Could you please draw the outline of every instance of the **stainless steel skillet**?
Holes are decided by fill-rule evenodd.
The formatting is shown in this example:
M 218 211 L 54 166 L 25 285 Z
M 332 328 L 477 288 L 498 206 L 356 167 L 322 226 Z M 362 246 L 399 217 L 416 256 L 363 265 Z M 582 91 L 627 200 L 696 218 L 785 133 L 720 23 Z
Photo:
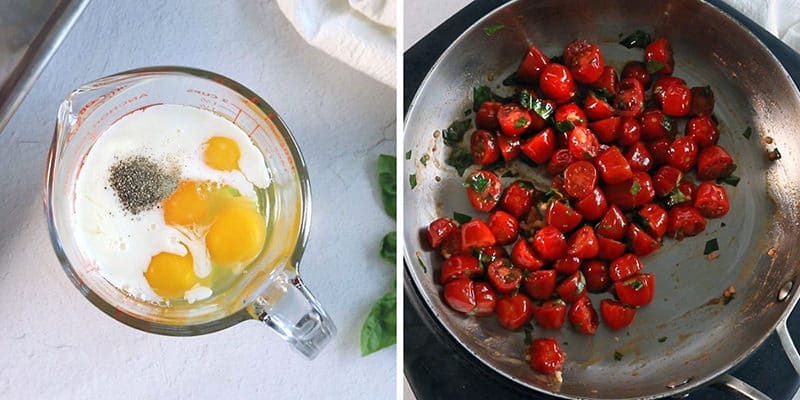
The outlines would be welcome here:
M 413 152 L 403 172 L 417 175 L 418 187 L 404 192 L 406 262 L 414 285 L 431 311 L 464 347 L 494 370 L 523 385 L 558 396 L 573 398 L 650 398 L 682 393 L 711 381 L 750 354 L 776 326 L 781 326 L 797 300 L 795 288 L 787 288 L 800 274 L 797 258 L 797 212 L 798 200 L 797 141 L 794 136 L 800 125 L 798 92 L 782 67 L 762 44 L 744 28 L 709 4 L 692 1 L 646 2 L 578 2 L 565 7 L 562 1 L 513 2 L 490 14 L 464 33 L 442 56 L 423 83 L 407 114 L 404 145 Z M 548 54 L 559 54 L 565 43 L 580 36 L 600 44 L 607 59 L 618 62 L 640 58 L 642 53 L 617 46 L 618 34 L 642 28 L 671 38 L 676 54 L 676 75 L 686 78 L 691 85 L 711 84 L 718 98 L 716 112 L 724 132 L 722 142 L 735 155 L 743 181 L 731 191 L 733 211 L 725 219 L 712 221 L 704 235 L 678 244 L 670 241 L 658 252 L 645 259 L 646 268 L 658 276 L 657 302 L 642 310 L 630 330 L 617 335 L 603 329 L 594 337 L 582 337 L 565 328 L 558 335 L 565 345 L 569 360 L 561 387 L 528 369 L 521 357 L 525 349 L 521 334 L 501 329 L 493 319 L 465 318 L 443 306 L 433 273 L 440 263 L 437 256 L 424 250 L 418 234 L 434 217 L 470 211 L 455 171 L 442 163 L 449 150 L 432 134 L 463 115 L 473 84 L 486 84 L 489 74 L 501 79 L 513 70 L 530 43 L 535 43 Z M 710 262 L 702 256 L 704 241 L 716 237 L 722 249 L 720 258 Z M 708 303 L 732 284 L 737 290 L 737 298 L 726 306 Z M 764 152 L 776 144 L 784 157 L 774 165 L 766 160 Z M 482 28 L 499 24 L 507 27 L 488 37 Z M 748 141 L 740 133 L 749 125 L 755 133 Z M 424 168 L 418 160 L 423 153 L 432 157 Z M 613 359 L 615 350 L 625 355 L 621 362 Z M 417 254 L 427 266 L 427 274 L 417 262 Z M 555 335 L 537 329 L 535 335 Z M 775 140 L 771 146 L 764 143 L 768 136 Z

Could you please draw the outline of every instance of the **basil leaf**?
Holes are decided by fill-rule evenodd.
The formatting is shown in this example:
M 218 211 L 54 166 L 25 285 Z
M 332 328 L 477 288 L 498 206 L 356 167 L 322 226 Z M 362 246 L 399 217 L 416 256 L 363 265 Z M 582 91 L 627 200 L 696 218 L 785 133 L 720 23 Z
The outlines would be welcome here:
M 629 284 L 635 291 L 639 291 L 640 290 L 644 287 L 644 283 L 638 280 L 633 280 L 635 281 L 631 281 Z
M 380 256 L 391 265 L 395 266 L 396 262 L 396 231 L 393 231 L 386 234 L 381 241 Z
M 419 160 L 420 162 L 423 166 L 427 166 L 427 162 L 430 158 L 428 154 L 423 154 L 423 156 L 421 156 Z
M 734 187 L 737 186 L 740 181 L 739 177 L 732 174 L 727 175 L 717 179 L 717 183 L 724 183 Z
M 472 109 L 465 109 L 464 114 L 464 116 L 468 116 L 473 113 Z
M 532 330 L 529 328 L 524 328 L 524 341 L 525 345 L 529 345 L 531 344 L 533 340 L 532 335 Z
M 465 119 L 463 120 L 457 120 L 452 122 L 450 126 L 443 130 L 443 137 L 445 145 L 450 146 L 454 146 L 458 144 L 463 140 L 464 134 L 468 131 L 472 124 L 471 119 Z
M 573 123 L 569 120 L 565 120 L 565 121 L 556 122 L 555 125 L 556 130 L 560 133 L 562 133 L 570 131 L 575 127 Z
M 673 132 L 674 127 L 675 129 L 675 124 L 674 119 L 666 115 L 663 115 L 660 122 L 661 125 L 665 130 L 669 132 Z
M 373 306 L 362 327 L 361 334 L 361 350 L 362 356 L 366 356 L 396 343 L 396 292 L 393 290 L 380 298 Z
M 409 175 L 409 181 L 411 189 L 414 189 L 417 185 L 417 181 L 416 174 L 413 174 Z
M 487 101 L 492 101 L 492 94 L 491 89 L 487 86 L 478 86 L 473 88 L 473 111 L 477 112 L 480 108 L 481 104 Z
M 412 152 L 411 150 L 410 150 L 405 153 L 405 158 L 406 160 L 410 160 Z
M 750 139 L 750 138 L 752 134 L 752 128 L 748 126 L 744 132 L 743 131 L 743 135 L 746 139 Z
M 457 212 L 453 212 L 453 219 L 459 223 L 462 224 L 472 221 L 472 217 L 468 215 Z
M 649 60 L 646 65 L 646 69 L 649 74 L 653 74 L 659 71 L 665 67 L 665 64 L 655 60 Z
M 665 336 L 663 337 L 658 338 L 658 342 L 661 343 L 665 342 L 667 339 L 667 337 Z
M 671 207 L 684 202 L 692 200 L 684 194 L 678 187 L 675 187 L 667 196 L 666 204 Z
M 477 193 L 483 193 L 490 183 L 488 179 L 482 175 L 477 174 L 470 177 L 470 179 L 466 182 L 464 184 L 465 187 L 470 187 Z
M 529 119 L 524 117 L 521 117 L 514 122 L 514 127 L 517 128 L 522 128 L 526 126 L 530 121 Z
M 381 154 L 378 159 L 378 163 L 377 167 L 378 173 L 378 180 L 381 191 L 381 197 L 383 206 L 385 211 L 390 217 L 394 219 L 396 215 L 396 157 L 389 155 Z
M 718 243 L 716 238 L 712 238 L 714 239 L 708 240 L 705 244 L 704 253 L 702 254 L 707 255 L 719 250 L 719 248 Z
M 456 147 L 458 148 L 454 148 L 447 160 L 445 162 L 449 165 L 455 168 L 460 176 L 462 176 L 467 168 L 472 165 L 473 160 L 470 152 L 460 147 Z
M 503 86 L 517 86 L 522 84 L 522 82 L 517 78 L 517 74 L 516 71 L 515 71 L 503 80 L 502 83 Z
M 610 93 L 607 89 L 603 88 L 596 88 L 591 90 L 591 91 L 596 97 L 601 98 L 606 101 L 607 101 L 613 97 L 614 97 L 614 94 Z
M 619 352 L 620 351 L 615 351 L 613 356 L 615 361 L 621 361 L 624 356 L 623 353 Z
M 554 113 L 554 108 L 551 104 L 540 99 L 537 98 L 533 100 L 531 109 L 539 115 L 543 119 L 547 119 Z
M 637 196 L 640 192 L 642 188 L 638 180 L 634 180 L 629 190 L 630 194 L 633 196 Z
M 620 41 L 619 44 L 629 49 L 634 48 L 634 47 L 643 49 L 647 47 L 652 41 L 650 34 L 641 30 L 637 30 Z
M 417 256 L 417 260 L 419 264 L 422 268 L 424 273 L 427 273 L 427 267 L 418 254 Z
M 528 90 L 521 90 L 518 94 L 518 99 L 521 106 L 527 109 L 531 109 L 533 108 L 533 104 L 536 99 L 534 98 Z
M 505 25 L 499 24 L 501 25 L 495 25 L 484 28 L 484 32 L 487 36 L 491 36 L 501 30 L 505 28 Z

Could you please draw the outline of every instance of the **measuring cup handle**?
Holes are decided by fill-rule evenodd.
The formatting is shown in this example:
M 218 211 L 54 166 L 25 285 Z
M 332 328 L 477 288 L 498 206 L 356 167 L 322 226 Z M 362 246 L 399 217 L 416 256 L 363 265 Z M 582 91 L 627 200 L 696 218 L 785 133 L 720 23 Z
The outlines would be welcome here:
M 297 351 L 310 360 L 315 358 L 336 333 L 336 327 L 331 319 L 303 283 L 299 275 L 291 271 L 284 270 L 276 273 L 272 282 L 263 295 L 256 300 L 253 306 L 254 316 L 266 324 L 276 332 Z

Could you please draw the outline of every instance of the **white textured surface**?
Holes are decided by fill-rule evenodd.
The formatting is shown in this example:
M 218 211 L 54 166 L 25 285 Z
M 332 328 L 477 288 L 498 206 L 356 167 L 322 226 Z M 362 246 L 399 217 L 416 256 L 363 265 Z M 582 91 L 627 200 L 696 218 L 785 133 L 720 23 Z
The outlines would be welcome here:
M 359 328 L 372 303 L 394 284 L 394 270 L 379 259 L 377 251 L 381 235 L 394 227 L 394 222 L 383 214 L 376 185 L 375 163 L 378 153 L 394 153 L 395 92 L 304 43 L 271 1 L 124 1 L 94 0 L 50 63 L 0 138 L 0 363 L 0 399 L 235 399 L 246 398 L 293 399 L 387 399 L 395 394 L 394 347 L 362 359 L 359 349 Z M 66 278 L 51 248 L 41 203 L 43 169 L 59 102 L 75 87 L 104 75 L 136 67 L 167 64 L 184 65 L 217 71 L 246 85 L 269 101 L 293 131 L 307 161 L 312 182 L 313 216 L 310 241 L 301 269 L 306 282 L 337 323 L 339 334 L 314 362 L 306 362 L 266 327 L 256 322 L 246 322 L 214 334 L 179 339 L 143 333 L 111 319 L 86 301 Z

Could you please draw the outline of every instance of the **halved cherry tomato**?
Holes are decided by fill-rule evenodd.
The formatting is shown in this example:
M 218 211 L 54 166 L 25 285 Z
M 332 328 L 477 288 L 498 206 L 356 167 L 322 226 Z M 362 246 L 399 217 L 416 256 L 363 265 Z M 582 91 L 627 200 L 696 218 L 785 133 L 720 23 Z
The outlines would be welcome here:
M 508 212 L 517 218 L 521 218 L 528 214 L 534 202 L 537 192 L 531 182 L 523 180 L 517 180 L 508 186 L 505 191 L 500 202 L 500 208 Z
M 479 316 L 488 316 L 493 314 L 496 304 L 497 298 L 494 289 L 492 289 L 490 285 L 484 282 L 474 282 L 473 287 L 476 305 L 472 315 Z
M 599 251 L 599 247 L 595 233 L 591 226 L 585 225 L 571 235 L 568 241 L 568 247 L 567 254 L 582 259 L 591 259 L 597 256 Z
M 503 134 L 512 137 L 518 136 L 526 132 L 531 124 L 531 116 L 528 111 L 517 104 L 511 103 L 504 104 L 497 110 L 497 119 Z
M 536 251 L 544 260 L 553 261 L 565 256 L 567 251 L 567 243 L 562 233 L 557 228 L 550 226 L 545 226 L 537 231 L 533 238 L 533 244 Z
M 528 83 L 537 83 L 542 70 L 550 62 L 549 58 L 542 53 L 536 46 L 531 46 L 521 64 L 516 74 L 517 78 Z
M 564 170 L 564 189 L 568 195 L 574 198 L 581 198 L 586 196 L 592 191 L 596 184 L 597 180 L 597 171 L 593 165 L 589 162 L 581 160 L 572 163 Z
M 697 116 L 707 116 L 712 114 L 715 101 L 714 94 L 710 86 L 705 86 L 701 87 L 694 87 L 690 88 L 692 99 L 690 110 L 690 115 Z
M 637 211 L 640 223 L 645 230 L 656 239 L 661 238 L 666 232 L 668 224 L 668 214 L 663 208 L 656 204 L 651 203 L 643 206 Z
M 481 248 L 474 249 L 471 254 L 478 259 L 478 261 L 486 265 L 491 262 L 499 258 L 509 257 L 507 252 L 506 252 L 505 248 L 497 244 Z
M 636 255 L 628 253 L 612 261 L 609 265 L 609 277 L 615 282 L 626 279 L 642 270 L 643 266 L 640 260 Z
M 592 88 L 601 92 L 604 96 L 608 97 L 612 97 L 616 94 L 617 90 L 617 86 L 618 78 L 616 70 L 610 66 L 605 66 L 602 71 L 600 77 L 594 82 L 590 84 Z
M 617 95 L 615 97 L 614 107 L 617 111 L 617 115 L 622 116 L 638 116 L 644 109 L 644 103 L 645 99 L 643 87 L 639 80 L 631 78 L 620 79 Z
M 471 152 L 474 165 L 475 164 L 483 166 L 491 164 L 495 162 L 499 159 L 501 154 L 497 144 L 497 140 L 493 134 L 484 130 L 475 130 L 471 136 Z
M 577 126 L 568 132 L 568 147 L 570 152 L 575 159 L 582 160 L 588 160 L 596 157 L 599 149 L 599 143 L 597 138 L 588 127 L 582 126 Z
M 648 171 L 654 166 L 654 160 L 646 145 L 642 142 L 637 142 L 626 150 L 625 157 L 629 164 L 632 171 L 635 172 L 643 172 Z
M 481 104 L 476 114 L 476 124 L 477 128 L 486 130 L 495 131 L 500 128 L 497 116 L 497 112 L 502 105 L 502 103 L 493 101 L 486 101 Z
M 698 186 L 696 191 L 693 206 L 697 208 L 704 217 L 709 219 L 722 217 L 727 214 L 730 208 L 729 200 L 725 188 L 717 184 L 709 182 L 703 182 Z
M 667 151 L 667 163 L 683 172 L 688 172 L 696 163 L 698 155 L 698 147 L 693 138 L 685 136 L 674 140 Z
M 628 222 L 625 216 L 618 206 L 612 204 L 608 209 L 603 218 L 596 226 L 596 233 L 611 239 L 620 240 L 624 237 L 627 230 Z
M 472 206 L 479 211 L 487 212 L 494 208 L 500 199 L 502 188 L 499 177 L 493 172 L 485 170 L 479 170 L 468 176 L 465 182 L 466 190 L 469 200 Z
M 706 226 L 706 220 L 697 208 L 690 205 L 679 205 L 672 207 L 669 211 L 669 223 L 667 233 L 668 236 L 681 240 L 685 237 L 695 236 L 704 230 Z
M 593 221 L 602 218 L 608 208 L 607 200 L 604 191 L 597 187 L 595 187 L 590 194 L 580 199 L 574 203 L 574 208 L 588 221 Z
M 636 313 L 636 308 L 628 306 L 616 301 L 608 299 L 603 299 L 600 304 L 600 313 L 604 322 L 609 329 L 614 330 L 618 330 L 626 327 L 630 325 L 635 317 Z
M 654 297 L 655 287 L 655 282 L 654 275 L 646 273 L 632 275 L 628 280 L 616 282 L 614 285 L 615 292 L 619 299 L 620 303 L 630 306 L 637 307 L 644 306 L 650 303 Z
M 618 205 L 623 210 L 631 210 L 637 206 L 651 202 L 654 197 L 653 183 L 649 175 L 645 172 L 636 172 L 631 180 L 619 184 L 607 185 L 605 189 L 605 193 L 609 203 Z
M 448 218 L 439 218 L 430 223 L 427 230 L 428 241 L 434 249 L 439 248 L 444 239 L 458 229 L 457 224 L 452 220 Z
M 595 334 L 599 324 L 598 315 L 594 309 L 588 296 L 582 296 L 572 304 L 568 312 L 568 319 L 575 330 L 582 334 L 593 335 Z
M 507 329 L 515 330 L 520 328 L 529 322 L 532 316 L 532 308 L 533 304 L 527 296 L 521 293 L 515 293 L 508 296 L 505 296 L 497 300 L 495 311 L 500 325 Z
M 662 197 L 667 195 L 675 189 L 683 176 L 682 172 L 676 168 L 669 165 L 664 165 L 654 174 L 653 178 L 655 193 L 657 196 Z
M 500 151 L 500 153 L 504 161 L 509 162 L 517 158 L 521 151 L 521 140 L 517 137 L 508 137 L 498 133 L 497 138 L 497 145 Z
M 553 115 L 553 118 L 556 123 L 570 122 L 574 126 L 583 126 L 587 125 L 587 117 L 583 110 L 579 106 L 574 103 L 568 103 L 557 107 Z
M 620 133 L 617 139 L 617 143 L 622 146 L 629 146 L 634 144 L 640 140 L 641 136 L 641 125 L 635 117 L 623 117 L 622 120 Z
M 488 225 L 494 236 L 497 244 L 503 245 L 511 243 L 515 241 L 518 235 L 518 230 L 519 228 L 517 219 L 507 212 L 500 210 L 496 210 L 490 214 L 488 221 Z
M 544 267 L 544 262 L 536 254 L 532 246 L 526 239 L 522 238 L 513 245 L 511 252 L 511 259 L 514 265 L 523 269 L 530 271 L 534 271 Z
M 585 294 L 586 284 L 585 279 L 582 272 L 578 271 L 564 280 L 557 286 L 556 291 L 561 299 L 571 303 L 575 301 Z
M 556 260 L 553 264 L 553 268 L 560 274 L 565 275 L 569 275 L 573 274 L 579 270 L 581 265 L 581 258 L 574 256 L 569 256 Z
M 642 112 L 639 118 L 641 122 L 641 136 L 643 140 L 651 141 L 663 138 L 668 136 L 673 137 L 676 129 L 673 118 L 666 116 L 661 110 L 653 109 Z
M 711 145 L 701 150 L 698 156 L 697 163 L 697 167 L 698 177 L 702 180 L 711 180 L 726 176 L 732 173 L 736 168 L 730 155 L 725 149 L 717 145 Z
M 589 125 L 590 130 L 596 135 L 600 143 L 610 143 L 616 141 L 621 132 L 622 126 L 622 119 L 619 117 L 613 117 L 592 122 Z
M 645 62 L 649 64 L 656 62 L 663 66 L 655 72 L 667 75 L 671 75 L 674 68 L 674 63 L 673 52 L 669 40 L 665 38 L 658 38 L 645 47 Z
M 573 209 L 567 204 L 557 201 L 550 201 L 546 211 L 545 220 L 546 224 L 552 226 L 565 233 L 575 229 L 583 219 L 582 215 Z
M 522 274 L 521 270 L 513 266 L 508 259 L 501 258 L 494 261 L 488 265 L 486 273 L 489 281 L 498 293 L 510 293 L 519 287 L 522 280 Z
M 547 170 L 550 175 L 553 176 L 561 174 L 566 168 L 573 160 L 572 156 L 568 149 L 563 149 L 563 148 L 554 152 L 549 161 L 547 166 Z
M 493 245 L 496 243 L 496 239 L 488 225 L 481 220 L 475 219 L 466 223 L 461 226 L 462 246 L 463 249 L 472 249 L 485 247 Z
M 642 62 L 636 61 L 628 61 L 624 66 L 621 73 L 621 78 L 630 78 L 637 79 L 641 84 L 644 89 L 648 88 L 652 82 L 652 79 L 650 75 L 647 71 L 646 65 Z
M 608 274 L 608 269 L 605 263 L 595 260 L 591 260 L 583 266 L 582 271 L 585 277 L 587 290 L 592 293 L 598 293 L 606 290 L 611 281 Z
M 667 138 L 664 138 L 648 143 L 648 148 L 653 158 L 654 162 L 654 166 L 658 166 L 666 164 L 668 159 L 668 155 L 669 149 L 673 141 Z
M 576 84 L 570 71 L 563 65 L 555 63 L 550 63 L 543 68 L 539 77 L 539 87 L 543 96 L 552 100 L 559 104 L 567 103 L 574 98 L 577 90 Z
M 629 242 L 630 242 L 633 253 L 639 256 L 644 256 L 649 254 L 661 247 L 661 243 L 636 224 L 631 224 L 628 229 L 627 236 Z
M 459 226 L 455 231 L 445 237 L 441 243 L 439 250 L 441 255 L 445 258 L 464 253 L 466 253 L 470 250 L 463 248 L 462 241 L 462 230 Z
M 690 89 L 684 84 L 674 84 L 664 88 L 660 96 L 662 109 L 665 115 L 675 117 L 687 116 L 689 114 L 692 100 Z
M 607 119 L 613 117 L 615 111 L 612 105 L 608 103 L 605 99 L 598 96 L 592 92 L 589 92 L 584 99 L 583 104 L 587 118 L 591 121 L 597 121 Z
M 564 63 L 569 69 L 573 75 L 576 81 L 589 84 L 599 79 L 603 72 L 604 64 L 603 58 L 600 49 L 595 45 L 585 40 L 576 40 L 566 45 L 563 55 Z
M 655 82 L 653 86 L 653 94 L 659 104 L 662 104 L 664 100 L 665 90 L 668 87 L 676 84 L 685 86 L 686 82 L 682 79 L 676 77 L 670 76 L 665 76 L 658 77 Z
M 599 155 L 595 161 L 601 177 L 605 183 L 616 184 L 621 183 L 632 178 L 633 174 L 631 167 L 629 163 L 616 146 L 611 146 L 609 149 Z
M 669 196 L 668 201 L 674 204 L 684 203 L 687 202 L 691 204 L 694 198 L 697 187 L 688 177 L 684 176 L 678 185 L 677 190 L 680 194 L 674 192 Z
M 716 144 L 719 138 L 720 134 L 717 126 L 709 116 L 701 116 L 699 117 L 695 117 L 688 120 L 685 131 L 686 136 L 693 138 L 699 147 L 702 148 Z
M 538 270 L 530 273 L 523 277 L 523 286 L 527 294 L 533 298 L 539 300 L 546 300 L 550 298 L 556 287 L 557 271 L 550 269 L 546 270 Z
M 597 235 L 598 243 L 599 247 L 598 258 L 609 261 L 617 258 L 624 254 L 627 249 L 627 247 L 625 243 L 612 239 L 599 235 Z
M 556 149 L 556 137 L 555 132 L 552 128 L 547 127 L 532 137 L 525 140 L 521 145 L 521 152 L 537 164 L 542 164 L 548 161 L 555 151 Z
M 475 297 L 473 283 L 469 278 L 461 278 L 449 282 L 444 285 L 443 296 L 446 303 L 453 309 L 460 312 L 467 313 L 473 312 L 476 306 L 476 302 Z
M 545 374 L 553 374 L 561 369 L 565 360 L 565 356 L 558 343 L 555 339 L 549 338 L 541 338 L 533 341 L 528 349 L 527 357 L 530 367 L 536 371 Z
M 567 306 L 563 300 L 559 299 L 552 300 L 536 303 L 533 304 L 532 311 L 533 317 L 539 327 L 546 329 L 559 329 L 562 327 L 567 315 Z
M 461 254 L 452 256 L 444 261 L 441 268 L 440 281 L 443 285 L 444 284 L 450 281 L 462 278 L 469 278 L 473 276 L 479 276 L 483 274 L 483 270 L 479 265 L 478 259 L 470 255 Z

